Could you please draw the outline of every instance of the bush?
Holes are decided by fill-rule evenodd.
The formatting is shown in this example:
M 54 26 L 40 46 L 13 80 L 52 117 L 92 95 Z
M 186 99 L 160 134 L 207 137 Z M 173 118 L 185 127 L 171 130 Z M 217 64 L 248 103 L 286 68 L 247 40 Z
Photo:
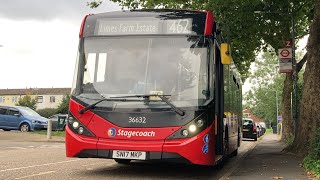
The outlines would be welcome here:
M 69 109 L 69 105 L 70 95 L 67 94 L 65 95 L 64 96 L 61 103 L 59 105 L 57 109 L 57 112 L 63 114 L 68 114 Z
M 312 172 L 320 179 L 320 127 L 316 132 L 315 137 L 312 143 L 311 150 L 307 157 L 304 160 L 304 164 L 305 168 Z
M 36 109 L 37 100 L 33 98 L 29 95 L 27 95 L 23 97 L 19 99 L 19 100 L 16 104 L 16 106 L 23 106 L 28 107 L 34 110 Z
M 55 108 L 43 108 L 45 109 L 41 109 L 37 110 L 38 114 L 42 116 L 47 118 L 57 113 L 57 109 Z

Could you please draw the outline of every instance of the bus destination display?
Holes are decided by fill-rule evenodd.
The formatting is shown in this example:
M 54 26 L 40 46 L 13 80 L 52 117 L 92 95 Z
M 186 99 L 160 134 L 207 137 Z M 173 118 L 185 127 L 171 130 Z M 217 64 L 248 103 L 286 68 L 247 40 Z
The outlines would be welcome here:
M 193 34 L 192 27 L 192 19 L 188 19 L 166 20 L 140 20 L 128 21 L 109 19 L 100 19 L 102 20 L 97 20 L 96 31 L 95 35 L 128 35 L 159 34 Z

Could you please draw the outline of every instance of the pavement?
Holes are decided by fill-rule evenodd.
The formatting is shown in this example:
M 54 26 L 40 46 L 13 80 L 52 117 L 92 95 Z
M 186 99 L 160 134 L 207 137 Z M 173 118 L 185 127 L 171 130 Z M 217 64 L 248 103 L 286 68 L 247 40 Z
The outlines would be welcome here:
M 279 140 L 279 136 L 275 134 L 266 134 L 263 139 L 259 141 L 255 147 L 251 150 L 231 173 L 224 176 L 220 179 L 237 180 L 246 180 L 269 179 L 277 179 L 300 180 L 306 180 L 313 178 L 308 176 L 305 170 L 302 166 L 303 158 L 291 153 L 283 152 L 285 144 Z

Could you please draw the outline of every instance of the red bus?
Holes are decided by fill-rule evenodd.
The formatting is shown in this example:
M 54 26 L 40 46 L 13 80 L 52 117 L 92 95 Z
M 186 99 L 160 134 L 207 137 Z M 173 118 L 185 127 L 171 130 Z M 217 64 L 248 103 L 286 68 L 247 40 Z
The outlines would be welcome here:
M 211 12 L 207 11 L 172 10 L 134 10 L 128 11 L 111 12 L 86 16 L 82 23 L 73 86 L 71 96 L 68 123 L 66 130 L 66 157 L 95 158 L 104 158 L 113 159 L 119 163 L 128 163 L 132 160 L 156 160 L 182 162 L 200 165 L 215 165 L 230 155 L 236 155 L 241 141 L 240 129 L 241 111 L 241 78 L 231 58 L 229 45 L 223 42 L 222 33 Z

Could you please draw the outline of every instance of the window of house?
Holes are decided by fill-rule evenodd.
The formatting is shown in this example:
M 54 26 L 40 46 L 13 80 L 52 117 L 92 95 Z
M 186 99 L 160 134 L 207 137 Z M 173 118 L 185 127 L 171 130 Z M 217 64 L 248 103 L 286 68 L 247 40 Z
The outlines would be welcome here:
M 55 102 L 55 96 L 50 96 L 50 102 L 53 103 Z
M 16 103 L 18 98 L 16 97 L 12 97 L 12 102 L 15 103 Z
M 4 102 L 3 101 L 2 97 L 0 97 L 0 103 Z
M 250 113 L 244 113 L 244 115 L 243 113 L 244 117 L 250 117 Z
M 37 99 L 38 104 L 39 103 L 43 103 L 43 96 L 38 96 Z

